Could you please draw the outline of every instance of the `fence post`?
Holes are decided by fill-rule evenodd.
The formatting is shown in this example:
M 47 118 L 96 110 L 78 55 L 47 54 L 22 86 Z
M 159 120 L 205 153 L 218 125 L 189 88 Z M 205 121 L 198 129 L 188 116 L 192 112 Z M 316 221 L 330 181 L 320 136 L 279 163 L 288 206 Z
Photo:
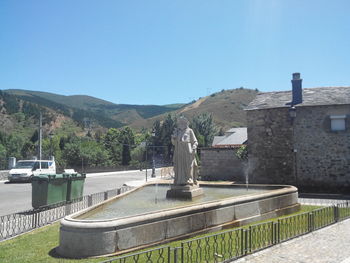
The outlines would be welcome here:
M 65 207 L 65 214 L 68 215 L 70 214 L 70 209 L 71 211 L 70 206 L 70 204 L 66 204 Z
M 308 214 L 309 228 L 309 232 L 312 232 L 314 229 L 314 220 L 315 216 L 314 218 L 314 213 L 311 212 L 309 213 Z
M 176 246 L 174 249 L 174 263 L 177 263 L 178 261 L 178 249 Z
M 247 231 L 249 241 L 248 242 L 248 253 L 251 253 L 252 251 L 252 231 L 253 233 L 252 229 L 251 231 L 252 227 L 251 225 L 248 229 L 248 233 Z
M 339 221 L 339 209 L 338 205 L 334 205 L 333 207 L 334 211 L 334 221 L 337 222 Z
M 92 206 L 92 195 L 88 195 L 88 207 Z
M 241 239 L 241 255 L 243 256 L 245 253 L 245 249 L 244 234 L 244 230 L 243 227 L 240 231 Z
M 273 232 L 272 230 L 273 234 L 273 244 L 275 244 L 279 243 L 278 236 L 278 229 L 279 231 L 278 227 L 279 221 L 275 222 L 273 222 Z
M 171 263 L 171 248 L 169 245 L 168 250 L 168 263 Z
M 185 262 L 185 257 L 184 253 L 185 249 L 184 250 L 184 245 L 182 242 L 181 246 L 180 250 L 181 248 L 181 263 Z
M 38 213 L 36 212 L 33 213 L 32 224 L 32 228 L 36 228 L 37 226 L 37 219 Z
M 243 251 L 242 255 L 247 255 L 249 250 L 248 239 L 248 231 L 250 230 L 246 229 L 242 229 L 242 251 Z
M 37 214 L 36 221 L 36 227 L 39 227 L 40 225 L 40 210 Z

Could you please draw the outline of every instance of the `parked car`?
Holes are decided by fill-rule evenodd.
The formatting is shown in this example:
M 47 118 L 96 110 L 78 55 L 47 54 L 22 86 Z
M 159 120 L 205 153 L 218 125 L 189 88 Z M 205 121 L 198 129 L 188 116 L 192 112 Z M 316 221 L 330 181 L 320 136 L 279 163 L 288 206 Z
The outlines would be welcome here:
M 32 177 L 36 175 L 45 174 L 56 174 L 56 168 L 55 161 L 51 160 L 21 160 L 17 162 L 15 167 L 9 171 L 9 175 L 8 178 L 9 182 L 21 181 L 25 181 L 30 182 Z

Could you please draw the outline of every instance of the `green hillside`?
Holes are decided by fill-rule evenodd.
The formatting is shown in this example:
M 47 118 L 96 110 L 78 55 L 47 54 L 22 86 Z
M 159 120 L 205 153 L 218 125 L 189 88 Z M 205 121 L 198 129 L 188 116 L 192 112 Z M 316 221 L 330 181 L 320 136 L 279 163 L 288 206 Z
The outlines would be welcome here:
M 79 95 L 65 96 L 46 92 L 12 89 L 14 90 L 4 90 L 7 94 L 11 94 L 23 100 L 47 107 L 59 112 L 64 115 L 71 118 L 79 123 L 83 123 L 87 119 L 95 123 L 100 126 L 108 128 L 114 127 L 116 128 L 131 124 L 133 122 L 149 118 L 168 112 L 178 109 L 184 104 L 175 104 L 167 106 L 149 105 L 137 105 L 117 104 L 89 96 Z
M 258 91 L 249 89 L 239 88 L 240 89 L 223 90 L 206 97 L 201 98 L 194 102 L 185 106 L 173 112 L 178 115 L 183 115 L 190 119 L 197 115 L 204 113 L 211 113 L 217 126 L 226 129 L 233 127 L 246 126 L 246 115 L 244 109 L 257 95 Z M 132 127 L 136 129 L 147 128 L 151 128 L 153 124 L 156 120 L 164 120 L 165 114 L 156 116 L 146 120 L 138 120 L 131 124 Z
M 48 101 L 50 101 L 70 107 L 73 105 L 77 108 L 82 109 L 87 109 L 90 107 L 95 107 L 101 105 L 114 105 L 113 103 L 103 100 L 89 96 L 83 95 L 78 95 L 66 96 L 52 93 L 36 91 L 25 90 L 13 89 L 4 90 L 4 92 L 22 97 L 39 97 Z
M 246 118 L 244 109 L 255 97 L 258 91 L 241 88 L 237 89 L 223 90 L 206 97 L 201 98 L 189 104 L 175 104 L 159 106 L 157 105 L 138 105 L 116 104 L 103 100 L 89 96 L 81 95 L 65 96 L 51 93 L 23 90 L 6 90 L 1 93 L 6 95 L 10 101 L 21 101 L 17 106 L 13 106 L 10 102 L 9 113 L 6 118 L 2 116 L 0 123 L 11 128 L 15 126 L 13 116 L 9 117 L 13 113 L 17 112 L 16 107 L 28 107 L 28 105 L 38 105 L 35 107 L 44 107 L 50 110 L 52 116 L 57 115 L 61 115 L 74 121 L 78 126 L 83 127 L 88 122 L 91 127 L 95 128 L 99 127 L 103 128 L 120 127 L 128 125 L 138 130 L 142 128 L 151 128 L 155 120 L 163 120 L 168 113 L 183 115 L 191 119 L 196 115 L 203 113 L 212 113 L 216 125 L 225 129 L 232 127 L 242 126 L 246 125 Z

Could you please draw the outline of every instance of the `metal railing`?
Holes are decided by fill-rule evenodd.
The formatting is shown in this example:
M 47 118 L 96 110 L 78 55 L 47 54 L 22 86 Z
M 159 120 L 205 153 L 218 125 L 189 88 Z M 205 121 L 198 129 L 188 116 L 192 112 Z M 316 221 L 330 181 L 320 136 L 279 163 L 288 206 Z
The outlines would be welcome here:
M 121 194 L 133 188 L 128 186 L 124 186 L 120 188 L 98 193 L 87 195 L 69 202 L 63 202 L 53 205 L 36 209 L 29 210 L 8 215 L 0 216 L 0 241 L 7 239 L 32 230 L 52 223 L 66 216 L 82 210 L 97 204 Z
M 104 263 L 111 263 L 109 262 L 118 263 L 145 262 L 170 263 L 170 257 L 172 253 L 172 248 L 168 246 L 164 246 L 162 247 L 161 247 L 145 251 L 128 255 L 118 257 L 118 258 L 113 259 L 105 261 L 102 262 Z
M 345 202 L 337 205 L 321 208 L 313 211 L 286 217 L 262 223 L 234 229 L 181 242 L 179 247 L 164 246 L 132 254 L 120 256 L 100 263 L 141 263 L 146 262 L 151 263 L 156 262 L 179 263 L 195 263 L 230 262 L 244 256 L 308 233 L 313 231 L 330 225 L 345 219 L 350 218 L 350 202 Z

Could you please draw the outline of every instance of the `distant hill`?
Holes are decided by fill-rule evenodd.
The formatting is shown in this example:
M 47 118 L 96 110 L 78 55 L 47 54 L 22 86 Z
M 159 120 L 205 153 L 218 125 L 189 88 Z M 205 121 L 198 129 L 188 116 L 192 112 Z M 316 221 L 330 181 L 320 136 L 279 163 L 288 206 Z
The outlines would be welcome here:
M 84 127 L 91 129 L 105 129 L 113 127 L 120 127 L 128 125 L 135 129 L 151 128 L 155 120 L 163 120 L 167 114 L 183 115 L 190 119 L 199 114 L 207 112 L 212 114 L 215 123 L 220 127 L 226 129 L 246 125 L 244 108 L 255 98 L 257 91 L 253 90 L 240 88 L 241 89 L 223 90 L 206 97 L 201 98 L 189 104 L 174 104 L 161 106 L 153 105 L 138 105 L 116 104 L 103 100 L 89 96 L 82 95 L 66 96 L 50 93 L 25 90 L 8 90 L 0 91 L 0 120 L 1 130 L 7 132 L 15 131 L 29 135 L 37 128 L 37 121 L 39 112 L 42 111 L 44 115 L 44 119 L 47 130 L 62 128 L 64 126 L 69 126 L 69 130 L 75 130 L 78 134 L 82 132 Z
M 0 132 L 8 134 L 18 134 L 25 138 L 31 137 L 38 126 L 40 111 L 43 116 L 43 122 L 44 132 L 48 133 L 54 130 L 62 130 L 61 133 L 66 134 L 74 133 L 77 134 L 83 132 L 82 128 L 77 125 L 70 117 L 64 115 L 60 112 L 36 103 L 21 99 L 15 95 L 9 94 L 0 90 Z
M 4 90 L 5 93 L 15 96 L 19 99 L 37 104 L 51 109 L 71 118 L 79 123 L 83 123 L 87 120 L 95 125 L 97 125 L 108 128 L 115 127 L 119 127 L 130 124 L 135 121 L 143 120 L 149 118 L 168 112 L 178 109 L 184 104 L 175 104 L 167 106 L 149 105 L 137 105 L 117 104 L 89 96 L 83 95 L 77 95 L 67 96 L 44 92 L 33 91 L 25 90 L 11 89 L 9 90 Z
M 206 97 L 201 98 L 196 101 L 181 108 L 173 112 L 178 115 L 183 115 L 190 119 L 191 119 L 196 115 L 207 112 L 212 114 L 215 122 L 220 128 L 227 129 L 233 127 L 246 126 L 246 115 L 244 109 L 257 95 L 258 91 L 249 89 L 239 88 L 240 89 L 223 90 Z M 164 114 L 144 120 L 138 120 L 132 123 L 131 127 L 138 129 L 143 127 L 147 128 L 151 128 L 154 121 L 164 119 Z

